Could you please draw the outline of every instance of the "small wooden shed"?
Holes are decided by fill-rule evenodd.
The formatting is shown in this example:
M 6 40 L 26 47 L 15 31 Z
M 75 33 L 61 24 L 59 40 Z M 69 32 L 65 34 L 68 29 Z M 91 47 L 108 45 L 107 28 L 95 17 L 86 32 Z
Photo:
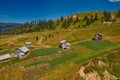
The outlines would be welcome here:
M 29 50 L 26 46 L 25 46 L 18 48 L 14 53 L 14 57 L 21 57 L 27 54 Z
M 26 47 L 32 44 L 32 42 L 25 42 L 24 44 Z
M 0 56 L 0 61 L 2 61 L 7 60 L 11 58 L 11 55 L 9 54 L 5 54 Z
M 61 42 L 60 40 L 60 48 L 64 50 L 66 50 L 70 49 L 71 44 L 67 41 L 66 40 L 62 40 Z
M 95 34 L 93 39 L 91 40 L 97 40 L 95 41 L 102 40 L 103 35 L 100 33 L 96 33 L 98 34 Z

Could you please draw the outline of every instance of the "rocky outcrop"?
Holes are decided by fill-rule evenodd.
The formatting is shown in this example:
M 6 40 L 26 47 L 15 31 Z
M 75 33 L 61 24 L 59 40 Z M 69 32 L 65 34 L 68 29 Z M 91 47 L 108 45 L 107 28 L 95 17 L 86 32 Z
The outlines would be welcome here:
M 84 73 L 85 67 L 83 65 L 79 71 L 80 76 L 86 80 L 101 80 L 101 78 L 98 73 L 98 72 L 94 70 L 93 72 L 90 72 L 86 74 Z
M 89 63 L 81 67 L 79 71 L 79 74 L 83 79 L 88 80 L 117 80 L 117 78 L 113 75 L 112 75 L 106 70 L 102 72 L 102 74 L 103 76 L 100 75 L 98 71 L 94 69 L 95 66 L 93 62 L 89 62 Z M 98 60 L 98 63 L 97 63 L 99 67 L 108 66 L 108 64 L 104 63 L 102 60 Z M 93 70 L 89 71 L 90 72 L 85 73 L 86 68 L 90 67 L 88 66 L 93 67 Z

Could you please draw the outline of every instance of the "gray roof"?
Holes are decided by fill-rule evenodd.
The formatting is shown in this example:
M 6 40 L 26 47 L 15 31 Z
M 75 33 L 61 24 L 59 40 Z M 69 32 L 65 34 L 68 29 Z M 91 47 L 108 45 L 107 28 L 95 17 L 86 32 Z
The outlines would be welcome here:
M 0 61 L 3 60 L 11 58 L 10 54 L 5 54 L 0 56 Z
M 21 47 L 18 49 L 25 53 L 29 51 L 29 49 L 27 47 L 23 46 L 24 47 Z
M 60 41 L 60 43 L 64 43 L 68 41 L 65 40 L 61 40 L 63 41 Z
M 29 42 L 25 42 L 26 45 L 31 45 L 33 43 Z

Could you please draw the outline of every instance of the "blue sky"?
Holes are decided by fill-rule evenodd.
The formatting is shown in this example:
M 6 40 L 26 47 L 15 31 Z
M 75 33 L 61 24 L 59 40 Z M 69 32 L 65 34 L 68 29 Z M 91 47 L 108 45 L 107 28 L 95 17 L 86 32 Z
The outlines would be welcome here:
M 61 17 L 62 16 L 66 16 L 74 13 L 81 12 L 89 11 L 102 10 L 112 11 L 120 9 L 120 0 L 0 0 L 0 22 L 14 22 L 18 23 L 20 22 L 24 23 L 25 22 L 29 22 L 33 20 L 44 19 L 48 20 L 49 19 L 57 19 Z

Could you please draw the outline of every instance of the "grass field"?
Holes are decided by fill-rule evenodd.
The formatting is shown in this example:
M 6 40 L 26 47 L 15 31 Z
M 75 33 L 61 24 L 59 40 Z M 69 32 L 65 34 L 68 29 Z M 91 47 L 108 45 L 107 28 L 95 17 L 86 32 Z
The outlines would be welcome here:
M 34 66 L 47 63 L 46 61 L 38 61 L 30 64 L 28 64 L 24 66 L 25 68 Z
M 112 46 L 116 45 L 114 43 L 107 40 L 96 41 L 90 40 L 92 41 L 85 41 L 78 44 L 81 45 L 89 49 L 94 50 L 101 50 L 106 48 L 104 47 Z
M 70 60 L 74 58 L 75 57 L 77 57 L 77 54 L 72 53 L 70 54 L 63 54 L 62 56 L 55 58 L 51 60 L 47 60 L 34 62 L 30 64 L 23 66 L 25 67 L 28 68 L 26 67 L 31 67 L 42 64 L 48 64 L 52 67 L 56 66 Z
M 62 49 L 59 48 L 42 48 L 44 49 L 39 49 L 33 50 L 34 54 L 37 56 L 38 56 L 51 55 L 56 53 Z
M 86 57 L 82 57 L 78 58 L 78 60 L 74 62 L 78 64 L 79 64 L 83 62 L 85 62 L 91 59 L 97 58 L 106 54 L 108 55 L 109 54 L 113 53 L 113 51 L 120 50 L 120 47 L 113 49 L 104 51 L 102 52 L 93 53 L 93 52 L 89 54 L 91 55 L 86 55 Z
M 4 51 L 0 51 L 0 55 L 7 54 L 7 53 L 11 53 L 13 51 L 9 50 L 2 50 Z
M 11 49 L 23 46 L 25 41 L 29 41 L 33 43 L 29 47 L 30 51 L 28 55 L 21 59 L 17 58 L 9 60 L 5 62 L 1 62 L 0 65 L 0 72 L 1 70 L 0 76 L 0 80 L 85 80 L 81 78 L 80 77 L 79 73 L 80 66 L 84 66 L 83 64 L 87 62 L 89 62 L 97 58 L 101 59 L 99 58 L 106 56 L 105 61 L 109 63 L 110 61 L 110 66 L 107 67 L 110 72 L 118 77 L 119 77 L 119 65 L 120 67 L 119 53 L 114 55 L 113 56 L 114 52 L 119 51 L 120 47 L 120 23 L 114 23 L 110 25 L 104 25 L 99 21 L 90 25 L 85 28 L 73 29 L 74 25 L 71 23 L 73 25 L 70 25 L 69 29 L 64 29 L 50 30 L 46 30 L 42 32 L 34 32 L 26 34 L 20 35 L 7 35 L 3 36 L 0 40 L 0 51 L 1 49 L 0 55 L 8 53 L 12 51 Z M 59 43 L 62 39 L 67 40 L 71 43 L 71 49 L 67 51 L 62 51 L 59 47 Z M 93 38 L 95 33 L 102 33 L 103 35 L 103 40 L 101 41 L 95 41 L 89 40 Z M 87 70 L 86 68 L 86 73 L 94 69 L 90 67 L 89 66 Z M 103 68 L 97 68 L 95 67 L 98 71 L 102 69 Z M 36 40 L 36 36 L 40 37 L 38 38 L 40 39 Z M 75 23 L 76 26 L 79 25 L 79 21 L 76 25 Z M 78 78 L 76 78 L 76 74 L 78 74 Z M 48 36 L 52 34 L 52 37 Z M 60 27 L 61 24 L 57 26 Z M 52 47 L 47 47 L 45 46 L 50 46 Z M 85 15 L 84 13 L 81 15 Z M 90 13 L 86 14 L 89 15 L 89 14 Z M 73 78 L 70 77 L 73 76 Z
M 77 54 L 73 53 L 69 54 L 66 54 L 60 57 L 54 59 L 50 61 L 49 62 L 49 63 L 52 67 L 62 63 L 66 61 L 68 61 L 73 58 L 77 56 Z

